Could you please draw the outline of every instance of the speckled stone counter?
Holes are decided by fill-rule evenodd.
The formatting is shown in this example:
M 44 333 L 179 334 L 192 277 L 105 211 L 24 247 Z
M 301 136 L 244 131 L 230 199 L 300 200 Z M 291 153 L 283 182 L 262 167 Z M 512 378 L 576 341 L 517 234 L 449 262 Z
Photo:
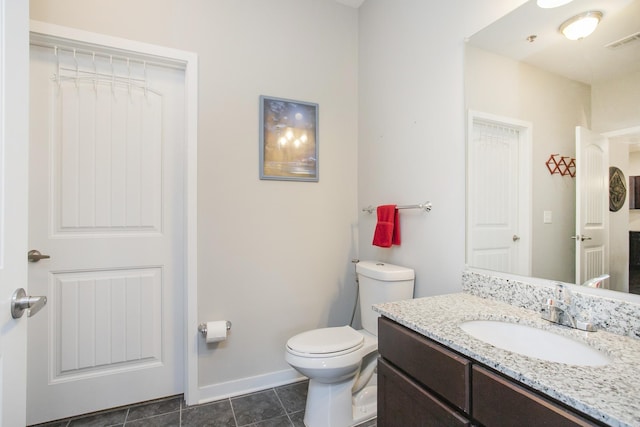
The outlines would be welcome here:
M 640 339 L 640 296 L 600 289 L 591 289 L 572 285 L 568 285 L 571 293 L 571 301 L 574 311 L 573 315 L 580 319 L 593 323 L 599 330 L 603 330 Z M 465 270 L 462 276 L 463 292 L 485 298 L 504 302 L 514 306 L 526 308 L 539 312 L 545 300 L 554 296 L 554 281 L 505 275 L 500 276 L 482 271 Z
M 640 426 L 640 340 L 601 330 L 589 333 L 553 324 L 540 318 L 540 312 L 465 293 L 453 294 L 375 305 L 373 310 L 413 330 L 539 391 L 581 412 L 612 426 Z M 586 343 L 610 356 L 613 362 L 605 366 L 597 367 L 574 366 L 535 359 L 497 348 L 470 336 L 458 326 L 468 320 L 497 320 L 523 324 L 551 331 Z

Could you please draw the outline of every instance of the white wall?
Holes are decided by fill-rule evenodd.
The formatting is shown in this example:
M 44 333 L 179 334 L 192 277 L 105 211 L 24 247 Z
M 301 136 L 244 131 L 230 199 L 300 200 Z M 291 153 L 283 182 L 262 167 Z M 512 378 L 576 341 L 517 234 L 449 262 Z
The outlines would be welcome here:
M 591 91 L 588 85 L 571 80 L 521 62 L 497 55 L 469 45 L 466 54 L 466 70 L 465 79 L 467 108 L 475 110 L 527 121 L 533 124 L 532 141 L 532 276 L 571 282 L 575 282 L 575 242 L 568 237 L 575 234 L 575 179 L 568 175 L 551 174 L 545 165 L 552 153 L 575 158 L 575 125 L 590 127 L 591 107 Z M 552 211 L 552 224 L 543 224 L 543 211 Z
M 211 396 L 218 391 L 268 385 L 271 374 L 287 369 L 283 356 L 285 339 L 298 331 L 320 326 L 348 323 L 354 298 L 351 258 L 380 259 L 417 269 L 417 296 L 460 291 L 464 256 L 465 212 L 465 117 L 463 87 L 464 38 L 521 4 L 523 0 L 454 0 L 437 2 L 420 0 L 367 0 L 358 11 L 328 0 L 109 0 L 30 0 L 33 19 L 197 52 L 200 58 L 199 167 L 199 319 L 204 320 L 226 318 L 234 322 L 231 338 L 216 348 L 200 348 L 200 383 Z M 260 93 L 320 103 L 320 180 L 319 184 L 258 181 L 258 97 Z M 412 204 L 432 200 L 433 212 L 402 211 L 402 246 L 381 250 L 370 245 L 376 216 L 361 213 L 361 207 L 386 203 Z
M 609 81 L 599 82 L 592 85 L 593 125 L 593 130 L 600 133 L 640 126 L 640 92 L 640 71 L 636 71 L 616 79 Z
M 198 320 L 229 319 L 234 325 L 229 339 L 216 347 L 199 347 L 199 380 L 204 398 L 266 385 L 279 378 L 277 372 L 290 369 L 283 358 L 286 339 L 298 332 L 315 327 L 348 324 L 355 296 L 351 259 L 357 255 L 357 43 L 358 11 L 330 0 L 135 0 L 88 1 L 84 0 L 31 0 L 31 19 L 197 52 L 199 56 L 199 259 Z M 262 94 L 319 103 L 319 183 L 260 181 L 258 177 L 258 97 Z
M 640 72 L 634 72 L 612 80 L 592 84 L 593 128 L 600 133 L 640 127 Z M 613 279 L 610 283 L 610 288 L 622 291 L 628 291 L 629 230 L 640 230 L 640 213 L 636 210 L 628 210 L 628 196 L 623 208 L 610 214 L 610 268 Z M 638 144 L 637 131 L 634 136 L 627 138 L 623 137 L 610 139 L 610 165 L 622 169 L 628 184 L 628 177 L 640 174 L 637 166 L 638 152 L 629 154 L 628 147 L 630 143 Z
M 592 86 L 593 130 L 600 133 L 640 126 L 640 101 L 640 70 L 635 66 L 635 71 L 611 80 L 595 83 Z M 631 16 L 640 16 L 640 2 L 631 2 L 624 12 Z M 618 54 L 627 58 L 637 65 L 638 57 L 634 57 L 633 51 L 626 51 L 623 47 Z
M 609 281 L 609 289 L 628 292 L 629 288 L 629 238 L 630 220 L 629 199 L 627 194 L 623 207 L 616 212 L 609 212 L 609 230 L 610 252 L 609 271 L 611 278 Z M 624 174 L 626 180 L 627 190 L 630 165 L 629 145 L 623 141 L 619 141 L 615 138 L 609 139 L 609 158 L 610 166 L 618 167 Z
M 391 203 L 400 204 L 413 204 L 431 200 L 434 209 L 429 213 L 418 211 L 400 211 L 402 245 L 386 249 L 371 246 L 376 216 L 360 212 L 359 241 L 361 259 L 373 258 L 411 267 L 416 270 L 416 297 L 460 291 L 465 258 L 465 121 L 463 79 L 464 39 L 517 6 L 524 1 L 495 1 L 457 0 L 440 2 L 417 0 L 368 0 L 360 7 L 359 81 L 358 207 Z
M 640 126 L 640 71 L 636 71 L 615 79 L 592 84 L 592 98 L 593 130 L 600 133 L 632 128 Z M 612 277 L 616 280 L 612 280 L 610 286 L 615 290 L 628 291 L 629 230 L 640 231 L 640 211 L 628 209 L 628 196 L 625 204 L 621 210 L 610 214 L 610 234 L 611 250 L 610 254 Z M 611 140 L 612 154 L 610 161 L 611 165 L 619 167 L 624 172 L 628 184 L 628 177 L 640 175 L 640 153 L 636 152 L 626 155 L 628 151 L 623 145 L 629 143 L 638 144 L 637 134 L 632 138 L 620 138 Z M 635 13 L 640 13 L 640 3 L 636 2 L 632 4 L 636 8 Z

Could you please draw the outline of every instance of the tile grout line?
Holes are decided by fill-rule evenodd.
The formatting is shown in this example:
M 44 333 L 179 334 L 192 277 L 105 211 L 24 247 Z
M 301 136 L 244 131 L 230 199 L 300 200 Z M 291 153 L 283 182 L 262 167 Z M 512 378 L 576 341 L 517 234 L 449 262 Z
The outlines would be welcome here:
M 182 425 L 182 419 L 183 409 L 184 399 L 184 395 L 183 393 L 182 398 L 180 401 L 180 407 L 179 412 L 180 410 L 179 417 L 179 427 L 183 426 Z
M 232 400 L 231 398 L 227 398 L 227 399 L 229 402 L 231 408 L 232 414 L 234 419 L 235 427 L 239 427 L 235 412 L 233 405 Z
M 292 420 L 291 419 L 290 415 L 281 399 L 276 387 L 274 387 L 273 390 L 284 412 L 288 419 L 291 426 L 293 426 L 294 425 Z
M 146 417 L 133 420 L 131 420 L 131 422 L 143 421 L 161 417 L 169 415 L 174 413 L 178 413 L 181 420 L 181 411 L 179 408 L 179 410 L 160 413 L 155 413 L 152 415 Z M 129 421 L 125 421 L 125 426 Z M 116 424 L 118 425 L 114 425 L 114 426 L 118 426 L 121 424 Z
M 185 402 L 184 397 L 184 392 L 182 395 L 182 399 L 180 399 L 180 418 L 178 422 L 178 426 L 181 427 L 182 427 L 182 414 L 185 410 L 186 409 L 185 407 L 187 402 Z

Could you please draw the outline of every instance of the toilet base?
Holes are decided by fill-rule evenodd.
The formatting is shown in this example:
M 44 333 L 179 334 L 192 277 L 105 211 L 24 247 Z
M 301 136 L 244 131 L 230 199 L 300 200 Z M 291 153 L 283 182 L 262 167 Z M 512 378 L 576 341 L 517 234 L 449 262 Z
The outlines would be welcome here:
M 377 416 L 377 385 L 368 385 L 356 395 L 353 397 L 353 426 L 357 425 L 374 418 Z
M 310 379 L 304 419 L 305 427 L 352 427 L 377 416 L 377 382 L 374 376 L 369 384 L 352 397 L 352 391 L 354 379 L 333 384 L 321 383 Z

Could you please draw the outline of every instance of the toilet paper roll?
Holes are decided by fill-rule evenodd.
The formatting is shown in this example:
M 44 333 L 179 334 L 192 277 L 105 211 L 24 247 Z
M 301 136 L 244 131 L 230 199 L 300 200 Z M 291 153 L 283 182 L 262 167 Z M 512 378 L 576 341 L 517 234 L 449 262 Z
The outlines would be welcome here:
M 207 327 L 206 340 L 207 343 L 219 342 L 227 339 L 227 320 L 221 320 L 219 321 L 211 321 L 206 323 Z

